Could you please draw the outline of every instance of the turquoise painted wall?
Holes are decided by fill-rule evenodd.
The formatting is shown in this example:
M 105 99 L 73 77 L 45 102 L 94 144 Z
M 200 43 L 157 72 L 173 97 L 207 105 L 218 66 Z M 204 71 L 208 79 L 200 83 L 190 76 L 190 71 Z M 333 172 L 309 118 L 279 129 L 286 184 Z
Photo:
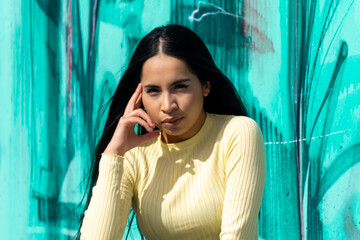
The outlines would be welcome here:
M 259 239 L 360 239 L 360 12 L 360 0 L 277 0 L 201 1 L 179 0 L 168 1 L 152 0 L 65 0 L 61 1 L 31 0 L 1 0 L 0 6 L 0 105 L 2 110 L 0 128 L 0 231 L 3 239 L 72 239 L 77 229 L 81 208 L 77 208 L 85 189 L 83 178 L 103 126 L 102 106 L 111 96 L 139 39 L 156 26 L 171 23 L 178 23 L 190 27 L 204 39 L 218 65 L 230 78 L 245 101 L 251 116 L 257 121 L 263 132 L 267 158 L 267 177 L 259 224 Z M 130 234 L 132 239 L 140 239 L 134 227 Z

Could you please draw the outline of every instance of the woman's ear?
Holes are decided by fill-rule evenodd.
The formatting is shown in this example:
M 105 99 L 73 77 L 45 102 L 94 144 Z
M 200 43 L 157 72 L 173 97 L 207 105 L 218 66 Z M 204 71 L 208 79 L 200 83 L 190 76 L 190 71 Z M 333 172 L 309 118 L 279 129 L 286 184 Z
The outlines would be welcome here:
M 208 96 L 210 92 L 211 88 L 211 85 L 209 81 L 208 81 L 202 86 L 203 88 L 203 93 L 204 97 Z

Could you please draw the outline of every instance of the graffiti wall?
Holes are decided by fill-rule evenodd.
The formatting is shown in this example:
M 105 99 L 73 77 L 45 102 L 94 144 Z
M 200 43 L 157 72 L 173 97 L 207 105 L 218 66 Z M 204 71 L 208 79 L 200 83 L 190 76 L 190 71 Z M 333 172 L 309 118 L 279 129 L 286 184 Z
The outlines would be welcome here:
M 360 11 L 360 0 L 292 0 L 288 1 L 244 0 L 233 1 L 217 0 L 210 1 L 176 0 L 171 1 L 149 0 L 92 0 L 88 1 L 72 0 L 47 1 L 43 0 L 2 0 L 0 4 L 0 104 L 2 110 L 0 132 L 0 230 L 4 239 L 75 239 L 85 186 L 84 178 L 105 120 L 106 109 L 102 107 L 110 98 L 138 41 L 154 27 L 171 23 L 178 23 L 189 27 L 199 34 L 209 48 L 217 64 L 232 81 L 245 102 L 251 116 L 259 124 L 264 136 L 267 161 L 266 185 L 259 220 L 259 239 L 360 239 Z M 141 239 L 134 223 L 129 232 L 129 239 Z

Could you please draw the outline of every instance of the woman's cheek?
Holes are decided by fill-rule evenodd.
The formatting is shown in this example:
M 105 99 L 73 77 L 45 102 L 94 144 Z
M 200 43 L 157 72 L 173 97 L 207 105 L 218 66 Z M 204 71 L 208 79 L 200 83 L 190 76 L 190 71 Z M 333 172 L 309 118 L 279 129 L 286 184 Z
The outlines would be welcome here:
M 150 106 L 151 106 L 150 104 L 149 97 L 147 95 L 143 94 L 142 97 L 142 103 L 146 111 L 148 111 Z
M 150 101 L 149 102 L 147 98 L 143 98 L 143 103 L 145 110 L 149 116 L 152 121 L 157 125 L 156 113 L 155 108 L 155 103 Z
M 196 94 L 189 94 L 184 96 L 183 97 L 183 98 L 179 100 L 179 104 L 183 110 L 184 111 L 190 111 L 190 110 L 198 108 L 199 105 L 201 105 L 201 99 L 198 98 Z

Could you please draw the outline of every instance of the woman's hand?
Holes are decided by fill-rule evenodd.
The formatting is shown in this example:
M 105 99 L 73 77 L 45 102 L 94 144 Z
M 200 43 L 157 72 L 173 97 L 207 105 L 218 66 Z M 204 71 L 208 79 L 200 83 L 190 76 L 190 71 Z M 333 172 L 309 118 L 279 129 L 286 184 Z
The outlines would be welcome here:
M 147 113 L 142 109 L 140 108 L 142 99 L 142 87 L 140 82 L 134 93 L 130 99 L 124 111 L 124 115 L 120 118 L 114 133 L 111 140 L 103 153 L 110 153 L 122 156 L 129 150 L 139 145 L 144 142 L 156 137 L 159 136 L 159 132 L 152 130 L 155 128 L 155 124 L 151 120 Z M 144 127 L 148 131 L 149 132 L 143 135 L 137 135 L 134 130 L 135 124 L 138 124 Z

